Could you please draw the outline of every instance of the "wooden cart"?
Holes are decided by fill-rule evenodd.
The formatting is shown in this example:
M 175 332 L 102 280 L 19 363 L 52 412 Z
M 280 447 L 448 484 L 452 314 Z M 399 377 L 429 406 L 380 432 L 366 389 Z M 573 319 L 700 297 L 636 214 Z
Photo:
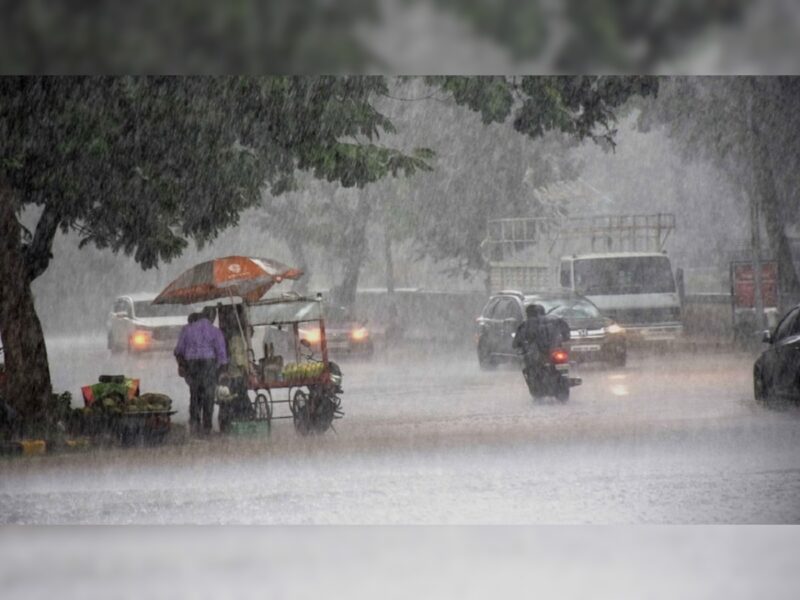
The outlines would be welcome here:
M 246 421 L 264 422 L 269 427 L 273 419 L 292 419 L 297 432 L 301 434 L 322 433 L 331 428 L 334 420 L 343 416 L 340 397 L 342 376 L 339 366 L 329 360 L 321 296 L 308 297 L 285 293 L 282 297 L 243 303 L 243 315 L 238 324 L 247 349 L 248 363 L 244 390 L 238 392 L 247 394 L 244 404 L 244 411 L 226 407 L 224 403 L 220 402 L 220 428 L 227 431 L 232 423 Z M 257 362 L 254 346 L 261 342 L 265 355 Z M 281 405 L 287 405 L 288 411 L 276 410 Z M 283 342 L 283 347 L 276 350 L 275 343 Z

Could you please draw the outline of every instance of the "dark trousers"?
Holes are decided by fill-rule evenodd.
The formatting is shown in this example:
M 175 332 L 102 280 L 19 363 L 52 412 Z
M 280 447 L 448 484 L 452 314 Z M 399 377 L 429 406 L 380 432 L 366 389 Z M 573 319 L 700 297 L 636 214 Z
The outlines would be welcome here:
M 538 373 L 545 368 L 546 353 L 542 352 L 537 346 L 530 346 L 525 353 L 524 358 L 525 367 L 529 374 L 534 375 Z
M 199 430 L 202 422 L 202 430 L 206 433 L 211 432 L 214 403 L 217 381 L 216 359 L 197 359 L 187 361 L 186 378 L 190 388 L 190 428 L 195 431 Z

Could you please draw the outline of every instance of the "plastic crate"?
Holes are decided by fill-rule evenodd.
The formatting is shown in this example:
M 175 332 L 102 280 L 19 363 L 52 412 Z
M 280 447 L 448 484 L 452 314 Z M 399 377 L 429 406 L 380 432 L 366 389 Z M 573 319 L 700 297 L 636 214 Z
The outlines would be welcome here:
M 229 432 L 231 435 L 248 436 L 269 435 L 271 429 L 270 422 L 266 420 L 233 421 L 230 424 L 230 428 Z

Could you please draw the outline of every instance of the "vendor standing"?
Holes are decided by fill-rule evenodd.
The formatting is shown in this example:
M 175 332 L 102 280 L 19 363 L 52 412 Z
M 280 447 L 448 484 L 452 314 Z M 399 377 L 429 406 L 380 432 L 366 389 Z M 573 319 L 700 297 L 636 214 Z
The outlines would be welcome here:
M 228 363 L 225 340 L 221 331 L 212 324 L 217 314 L 213 307 L 206 307 L 196 321 L 185 326 L 181 332 L 174 354 L 179 364 L 183 364 L 185 368 L 185 376 L 190 388 L 190 430 L 194 433 L 202 432 L 208 434 L 211 430 L 218 370 Z

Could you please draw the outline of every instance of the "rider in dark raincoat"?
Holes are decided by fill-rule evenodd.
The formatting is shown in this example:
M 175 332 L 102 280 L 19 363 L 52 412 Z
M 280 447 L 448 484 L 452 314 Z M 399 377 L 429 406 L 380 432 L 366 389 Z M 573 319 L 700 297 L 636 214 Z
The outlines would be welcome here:
M 518 328 L 514 336 L 513 348 L 523 350 L 526 370 L 541 368 L 546 362 L 551 350 L 561 347 L 564 343 L 570 339 L 570 329 L 565 320 L 559 317 L 546 315 L 543 307 L 538 304 L 533 304 L 526 307 L 526 320 Z

